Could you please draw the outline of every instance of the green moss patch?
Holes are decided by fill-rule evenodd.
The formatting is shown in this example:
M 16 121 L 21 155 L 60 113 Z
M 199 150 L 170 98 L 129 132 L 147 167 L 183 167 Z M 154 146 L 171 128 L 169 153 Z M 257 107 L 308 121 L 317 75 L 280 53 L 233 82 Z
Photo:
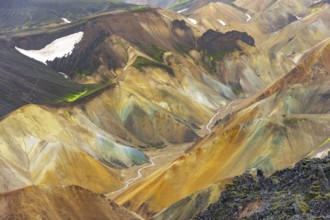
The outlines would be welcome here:
M 165 50 L 154 45 L 151 45 L 146 47 L 146 53 L 154 59 L 159 62 L 163 62 L 163 56 L 166 51 L 167 50 Z
M 294 125 L 300 122 L 304 121 L 304 119 L 298 118 L 291 118 L 289 119 L 285 118 L 283 122 L 285 125 Z
M 172 69 L 168 66 L 164 65 L 164 64 L 149 60 L 149 59 L 139 56 L 136 59 L 136 60 L 133 65 L 133 67 L 134 67 L 140 71 L 144 71 L 144 68 L 149 67 L 153 67 L 165 70 L 169 75 L 173 76 L 175 75 Z
M 109 83 L 99 83 L 101 84 L 90 85 L 86 85 L 83 90 L 75 92 L 69 93 L 56 101 L 56 104 L 71 103 L 75 102 L 80 101 L 85 98 L 94 94 L 108 87 L 109 85 Z

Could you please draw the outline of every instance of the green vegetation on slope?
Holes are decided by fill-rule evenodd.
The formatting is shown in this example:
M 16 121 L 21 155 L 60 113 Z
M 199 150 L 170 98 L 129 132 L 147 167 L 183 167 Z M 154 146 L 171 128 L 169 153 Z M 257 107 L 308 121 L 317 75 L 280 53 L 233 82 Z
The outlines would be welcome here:
M 90 96 L 106 88 L 111 84 L 107 83 L 99 83 L 101 84 L 89 85 L 85 86 L 85 87 L 82 91 L 72 92 L 60 98 L 55 102 L 56 104 L 71 103 L 78 101 L 80 101 L 85 98 Z
M 162 69 L 166 71 L 169 75 L 173 76 L 175 75 L 172 69 L 169 67 L 161 63 L 155 62 L 143 57 L 139 56 L 138 56 L 135 61 L 133 65 L 134 67 L 140 71 L 143 71 L 143 68 L 148 67 L 153 67 Z
M 148 45 L 146 48 L 146 53 L 152 57 L 154 59 L 159 62 L 163 62 L 163 55 L 166 51 L 165 50 L 154 45 Z
M 293 125 L 303 121 L 305 120 L 301 118 L 285 118 L 283 121 L 284 124 L 287 125 Z

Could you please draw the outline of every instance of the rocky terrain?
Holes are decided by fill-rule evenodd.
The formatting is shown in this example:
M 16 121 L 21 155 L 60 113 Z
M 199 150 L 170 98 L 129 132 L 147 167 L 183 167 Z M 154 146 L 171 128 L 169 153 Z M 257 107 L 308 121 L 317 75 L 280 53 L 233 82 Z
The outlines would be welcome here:
M 208 219 L 330 219 L 330 187 L 329 183 L 330 175 L 330 153 L 324 159 L 305 159 L 296 164 L 293 168 L 289 168 L 276 172 L 269 177 L 265 177 L 262 170 L 257 170 L 255 174 L 246 173 L 233 179 L 232 183 L 227 185 L 225 189 L 221 194 L 219 201 L 209 206 L 206 211 L 199 214 L 194 218 L 199 220 Z

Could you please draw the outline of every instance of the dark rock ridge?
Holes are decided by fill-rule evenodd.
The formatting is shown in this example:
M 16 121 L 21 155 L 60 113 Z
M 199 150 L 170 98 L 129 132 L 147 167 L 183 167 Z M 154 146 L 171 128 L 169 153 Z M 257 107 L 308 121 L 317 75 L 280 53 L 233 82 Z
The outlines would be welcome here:
M 255 178 L 250 172 L 234 178 L 232 183 L 227 186 L 225 190 L 221 194 L 219 201 L 209 206 L 207 210 L 194 217 L 199 220 L 222 219 L 228 220 L 233 219 L 330 219 L 330 188 L 329 184 L 330 176 L 330 153 L 323 159 L 305 159 L 297 163 L 294 168 L 278 171 L 268 178 L 264 177 L 263 172 L 259 169 Z
M 253 37 L 244 32 L 234 31 L 223 33 L 212 30 L 208 30 L 198 39 L 198 43 L 199 49 L 209 55 L 215 56 L 230 52 L 234 50 L 239 50 L 240 48 L 237 42 L 239 40 L 251 46 L 255 46 L 255 43 Z

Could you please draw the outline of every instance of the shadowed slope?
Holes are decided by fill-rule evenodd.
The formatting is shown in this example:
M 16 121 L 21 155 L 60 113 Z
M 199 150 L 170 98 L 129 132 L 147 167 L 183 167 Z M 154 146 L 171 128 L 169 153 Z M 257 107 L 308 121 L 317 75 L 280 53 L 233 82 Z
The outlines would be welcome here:
M 74 83 L 66 79 L 58 73 L 44 65 L 25 56 L 15 51 L 2 41 L 0 41 L 0 89 L 1 96 L 0 97 L 0 117 L 21 106 L 31 103 L 50 103 L 48 104 L 70 101 L 65 99 L 85 91 L 97 90 L 97 86 L 81 85 Z
M 13 31 L 34 29 L 40 26 L 47 28 L 54 25 L 62 25 L 91 15 L 114 10 L 119 9 L 128 8 L 133 5 L 123 3 L 119 0 L 99 0 L 95 1 L 87 0 L 73 0 L 65 1 L 43 0 L 45 1 L 37 0 L 0 0 L 0 25 L 1 31 Z

